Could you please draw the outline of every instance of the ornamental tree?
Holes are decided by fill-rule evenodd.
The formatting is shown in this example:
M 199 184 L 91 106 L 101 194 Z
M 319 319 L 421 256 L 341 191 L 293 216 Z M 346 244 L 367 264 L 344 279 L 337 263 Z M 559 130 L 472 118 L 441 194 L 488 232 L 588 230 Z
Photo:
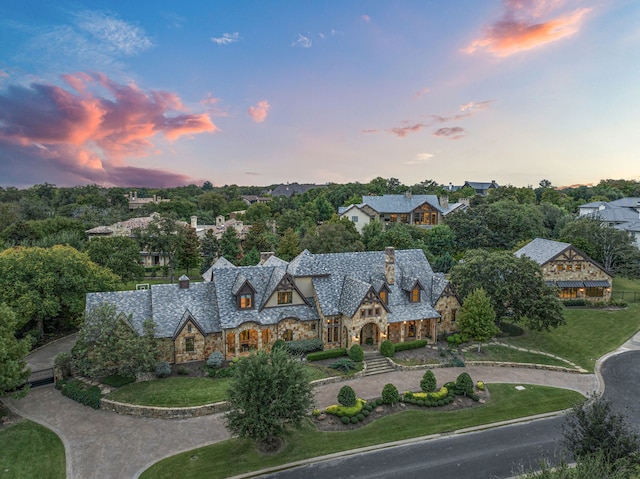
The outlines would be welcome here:
M 109 269 L 124 281 L 131 281 L 144 276 L 144 267 L 139 264 L 140 258 L 140 249 L 138 243 L 130 237 L 124 236 L 94 237 L 89 243 L 86 252 L 93 262 Z
M 466 336 L 478 342 L 478 352 L 480 352 L 481 342 L 489 339 L 494 336 L 499 332 L 499 328 L 495 325 L 496 314 L 486 293 L 483 289 L 476 289 L 466 297 L 458 315 L 457 321 L 458 327 L 462 335 Z
M 228 392 L 228 400 L 232 408 L 225 414 L 227 425 L 232 432 L 242 438 L 254 439 L 260 449 L 272 449 L 280 443 L 280 439 L 288 426 L 298 427 L 313 405 L 313 396 L 307 373 L 302 363 L 290 356 L 284 348 L 275 348 L 270 352 L 260 351 L 240 360 L 235 367 L 234 378 Z

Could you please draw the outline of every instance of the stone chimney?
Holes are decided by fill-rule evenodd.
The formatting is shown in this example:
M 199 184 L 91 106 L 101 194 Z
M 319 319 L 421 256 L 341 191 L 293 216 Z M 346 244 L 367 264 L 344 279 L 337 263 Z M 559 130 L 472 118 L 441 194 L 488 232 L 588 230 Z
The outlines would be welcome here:
M 195 216 L 191 216 L 190 219 L 191 228 L 196 229 L 197 229 L 197 216 L 193 215 Z
M 385 247 L 385 263 L 384 267 L 385 273 L 385 279 L 388 285 L 394 285 L 395 269 L 395 247 Z
M 409 190 L 408 189 L 405 193 L 405 198 L 410 200 L 412 197 L 412 192 Z
M 448 196 L 443 196 L 439 198 L 439 201 L 440 205 L 443 209 L 448 210 L 449 208 L 449 200 Z
M 189 289 L 190 284 L 190 280 L 186 275 L 182 275 L 179 279 L 179 289 Z
M 270 257 L 274 256 L 275 253 L 273 252 L 261 252 L 260 255 L 260 260 L 259 264 L 261 265 L 265 263 Z

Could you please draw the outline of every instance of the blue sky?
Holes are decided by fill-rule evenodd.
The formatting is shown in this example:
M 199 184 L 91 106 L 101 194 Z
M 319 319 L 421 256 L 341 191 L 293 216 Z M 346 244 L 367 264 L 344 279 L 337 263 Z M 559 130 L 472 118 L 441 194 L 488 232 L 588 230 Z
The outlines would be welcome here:
M 164 187 L 190 183 L 261 185 L 283 182 L 366 182 L 377 176 L 398 178 L 407 185 L 431 178 L 441 183 L 496 180 L 499 184 L 536 185 L 544 177 L 557 186 L 594 183 L 603 178 L 640 179 L 637 154 L 640 149 L 640 3 L 629 0 L 385 1 L 158 1 L 62 2 L 3 2 L 0 6 L 0 185 L 22 187 L 45 182 L 66 186 L 85 184 Z

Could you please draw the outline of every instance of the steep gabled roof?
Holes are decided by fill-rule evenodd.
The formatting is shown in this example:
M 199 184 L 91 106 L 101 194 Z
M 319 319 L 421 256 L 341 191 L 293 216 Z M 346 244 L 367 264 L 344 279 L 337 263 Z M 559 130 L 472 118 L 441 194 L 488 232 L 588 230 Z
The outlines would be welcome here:
M 442 213 L 445 211 L 440 205 L 436 195 L 384 195 L 380 196 L 362 196 L 362 205 L 366 205 L 372 208 L 379 213 L 409 213 L 425 203 Z
M 517 257 L 526 256 L 540 265 L 542 265 L 551 260 L 570 247 L 572 244 L 540 238 L 536 238 L 513 254 Z

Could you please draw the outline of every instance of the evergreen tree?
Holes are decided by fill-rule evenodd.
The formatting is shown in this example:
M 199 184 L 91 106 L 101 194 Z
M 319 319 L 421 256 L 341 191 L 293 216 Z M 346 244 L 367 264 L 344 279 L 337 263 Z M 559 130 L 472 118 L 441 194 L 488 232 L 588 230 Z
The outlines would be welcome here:
M 181 265 L 187 269 L 187 276 L 189 273 L 189 269 L 198 265 L 201 261 L 200 249 L 201 245 L 195 229 L 187 225 L 184 230 L 184 235 L 183 240 L 177 252 L 177 259 Z
M 232 263 L 237 265 L 240 259 L 241 254 L 240 239 L 237 234 L 236 230 L 232 227 L 228 227 L 223 234 L 219 242 L 220 250 L 220 255 Z
M 285 261 L 290 261 L 294 258 L 301 252 L 299 239 L 297 234 L 292 228 L 288 228 L 284 233 L 279 243 L 276 253 L 277 256 Z
M 219 242 L 217 238 L 212 230 L 207 230 L 202 241 L 201 245 L 202 259 L 201 272 L 203 273 L 208 270 L 213 263 L 214 263 L 218 256 L 220 248 Z
M 483 289 L 476 289 L 466 297 L 458 315 L 457 323 L 461 333 L 478 342 L 478 352 L 480 352 L 481 342 L 489 339 L 497 334 L 499 330 L 495 323 L 496 315 L 489 298 Z

